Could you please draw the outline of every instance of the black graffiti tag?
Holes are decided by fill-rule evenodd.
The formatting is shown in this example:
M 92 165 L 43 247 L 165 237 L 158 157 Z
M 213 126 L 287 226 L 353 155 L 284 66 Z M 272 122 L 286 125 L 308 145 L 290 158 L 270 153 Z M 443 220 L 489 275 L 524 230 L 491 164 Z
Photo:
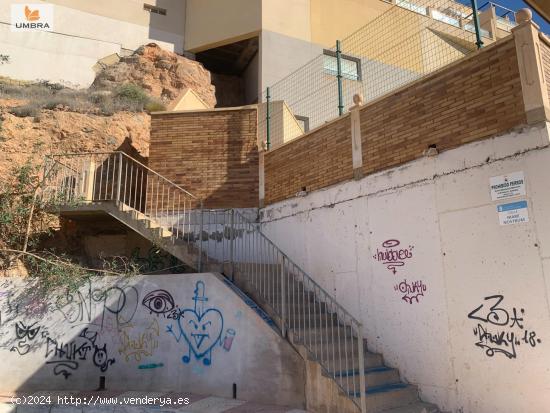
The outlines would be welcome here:
M 525 311 L 522 307 L 518 312 L 518 308 L 514 307 L 509 312 L 502 304 L 504 300 L 504 295 L 492 295 L 484 298 L 485 303 L 481 304 L 468 314 L 468 318 L 478 321 L 477 325 L 473 330 L 476 340 L 475 345 L 485 350 L 485 354 L 489 357 L 493 357 L 496 354 L 502 354 L 508 358 L 513 359 L 517 358 L 517 350 L 522 344 L 527 345 L 533 348 L 542 342 L 535 331 L 525 329 Z M 524 330 L 519 335 L 514 329 Z

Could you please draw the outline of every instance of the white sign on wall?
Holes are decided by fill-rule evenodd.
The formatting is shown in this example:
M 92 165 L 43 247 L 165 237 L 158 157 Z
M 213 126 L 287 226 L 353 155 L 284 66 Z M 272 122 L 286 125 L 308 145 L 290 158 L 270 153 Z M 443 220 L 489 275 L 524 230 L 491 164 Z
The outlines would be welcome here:
M 491 197 L 493 201 L 519 196 L 523 196 L 526 194 L 525 187 L 525 180 L 523 170 L 505 175 L 493 177 L 490 178 Z
M 499 218 L 499 222 L 501 226 L 510 225 L 529 222 L 528 212 L 527 205 L 527 201 L 519 201 L 517 202 L 499 205 L 497 207 Z

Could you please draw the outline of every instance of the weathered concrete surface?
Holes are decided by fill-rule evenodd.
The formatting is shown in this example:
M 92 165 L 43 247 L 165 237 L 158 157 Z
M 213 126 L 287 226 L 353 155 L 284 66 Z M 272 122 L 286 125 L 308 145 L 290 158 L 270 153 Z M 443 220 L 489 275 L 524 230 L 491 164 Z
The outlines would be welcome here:
M 182 275 L 144 276 L 121 279 L 117 277 L 95 278 L 75 292 L 57 292 L 49 296 L 47 302 L 33 295 L 34 288 L 21 279 L 0 278 L 0 357 L 3 361 L 0 384 L 0 392 L 46 390 L 96 390 L 100 383 L 100 377 L 105 377 L 106 388 L 111 391 L 183 391 L 232 398 L 234 385 L 239 399 L 302 408 L 305 404 L 304 387 L 305 369 L 303 360 L 277 332 L 253 310 L 217 274 L 186 274 Z
M 437 404 L 441 410 L 465 413 L 530 413 L 547 411 L 550 404 L 550 306 L 550 193 L 547 188 L 550 157 L 548 125 L 543 124 L 418 160 L 397 168 L 279 203 L 262 210 L 263 231 L 287 254 L 362 322 L 369 350 L 382 353 L 387 364 L 400 370 L 402 379 L 418 386 L 423 400 Z M 526 195 L 495 201 L 490 197 L 490 178 L 519 171 L 524 172 Z M 499 225 L 498 205 L 527 200 L 529 221 L 512 225 Z

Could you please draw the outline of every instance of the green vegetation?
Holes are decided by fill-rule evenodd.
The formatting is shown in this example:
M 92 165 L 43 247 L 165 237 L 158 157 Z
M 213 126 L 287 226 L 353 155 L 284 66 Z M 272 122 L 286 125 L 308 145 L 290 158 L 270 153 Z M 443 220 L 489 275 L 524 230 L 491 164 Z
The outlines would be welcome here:
M 7 98 L 25 100 L 24 104 L 11 108 L 9 112 L 18 117 L 37 117 L 42 109 L 52 110 L 57 109 L 83 113 L 103 115 L 109 116 L 117 112 L 124 111 L 136 112 L 165 110 L 164 105 L 148 95 L 144 89 L 134 84 L 125 84 L 112 91 L 97 91 L 90 89 L 72 89 L 59 84 L 46 81 L 36 82 L 15 82 L 8 79 L 0 79 L 0 98 Z
M 22 263 L 28 271 L 30 276 L 38 279 L 40 292 L 45 294 L 52 289 L 59 287 L 68 288 L 72 290 L 76 289 L 90 277 L 98 274 L 107 275 L 134 275 L 140 273 L 141 269 L 139 265 L 132 260 L 124 257 L 116 257 L 103 260 L 103 267 L 99 269 L 90 269 L 83 266 L 77 258 L 51 249 L 47 250 L 41 249 L 41 245 L 53 236 L 52 223 L 58 220 L 56 216 L 50 213 L 61 202 L 55 199 L 46 203 L 40 199 L 40 191 L 42 184 L 38 173 L 41 167 L 33 164 L 29 161 L 21 167 L 13 169 L 5 185 L 0 186 L 0 270 L 6 270 L 11 269 Z M 61 194 L 59 199 L 66 198 Z

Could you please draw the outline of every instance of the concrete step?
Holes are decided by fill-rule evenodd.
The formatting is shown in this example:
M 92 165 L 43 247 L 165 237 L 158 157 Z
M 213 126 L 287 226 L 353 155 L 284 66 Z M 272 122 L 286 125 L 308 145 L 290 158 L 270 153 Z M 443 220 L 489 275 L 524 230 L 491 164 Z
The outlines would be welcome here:
M 385 412 L 392 409 L 403 408 L 420 402 L 417 387 L 404 383 L 396 383 L 392 384 L 368 388 L 366 392 L 366 397 L 367 413 L 376 413 Z M 359 394 L 355 394 L 355 398 L 359 399 Z
M 348 356 L 333 357 L 323 360 L 323 364 L 330 374 L 343 377 L 352 376 L 358 373 L 359 369 L 359 361 L 357 354 L 353 355 L 349 354 Z M 382 355 L 377 353 L 365 352 L 364 357 L 364 364 L 363 369 L 369 369 L 383 366 L 383 359 Z
M 441 413 L 437 406 L 429 403 L 418 402 L 413 404 L 385 411 L 384 413 Z
M 385 366 L 377 366 L 364 369 L 365 381 L 365 385 L 367 390 L 372 387 L 376 387 L 398 383 L 400 382 L 399 370 Z M 337 380 L 343 384 L 350 383 L 353 388 L 360 388 L 360 378 L 358 371 L 354 371 L 353 374 L 348 375 L 342 374 L 340 376 Z
M 320 328 L 307 328 L 305 329 L 299 326 L 294 330 L 291 323 L 289 332 L 293 334 L 293 338 L 296 342 L 308 344 L 308 345 L 321 342 L 333 342 L 333 337 L 338 337 L 341 339 L 345 337 L 352 337 L 352 329 L 348 326 L 339 325 L 335 327 L 328 328 L 324 327 Z
M 287 320 L 290 326 L 296 326 L 296 328 L 307 328 L 311 327 L 316 328 L 335 326 L 337 325 L 337 319 L 334 314 L 324 313 L 312 313 L 310 314 L 290 314 L 287 316 Z

